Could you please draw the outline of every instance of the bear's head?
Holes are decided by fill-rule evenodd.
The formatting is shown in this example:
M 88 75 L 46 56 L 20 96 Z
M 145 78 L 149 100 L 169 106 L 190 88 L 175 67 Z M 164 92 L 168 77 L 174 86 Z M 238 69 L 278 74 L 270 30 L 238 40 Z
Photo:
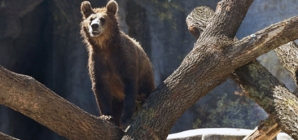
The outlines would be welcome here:
M 112 0 L 111 0 L 107 3 L 106 7 L 100 8 L 92 8 L 90 3 L 91 2 L 85 1 L 81 3 L 81 11 L 83 18 L 83 22 L 81 23 L 81 27 L 84 31 L 87 36 L 92 37 L 99 37 L 105 35 L 111 34 L 113 31 L 118 30 L 118 23 L 117 19 L 118 5 L 116 1 Z

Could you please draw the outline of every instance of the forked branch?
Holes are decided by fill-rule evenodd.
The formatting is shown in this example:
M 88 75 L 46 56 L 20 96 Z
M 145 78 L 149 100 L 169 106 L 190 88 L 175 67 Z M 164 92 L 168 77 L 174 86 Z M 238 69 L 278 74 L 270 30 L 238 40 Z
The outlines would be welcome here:
M 280 104 L 276 104 L 273 100 L 277 100 L 277 97 L 273 96 L 279 94 L 288 93 L 285 96 L 291 97 L 291 93 L 279 82 L 270 83 L 271 80 L 278 81 L 275 77 L 271 75 L 269 71 L 268 71 L 256 61 L 252 61 L 252 62 L 237 69 L 235 71 L 236 76 L 239 81 L 235 81 L 242 84 L 249 83 L 248 85 L 242 85 L 245 89 L 243 90 L 250 91 L 255 91 L 253 92 L 247 92 L 247 95 L 257 102 L 259 104 L 270 114 L 276 114 L 277 112 L 282 113 L 286 112 L 279 112 Z M 202 21 L 201 17 L 205 21 L 206 17 L 211 17 L 212 11 L 209 7 L 198 7 L 191 12 L 188 16 L 186 20 L 191 33 L 194 35 L 202 34 L 200 33 L 194 33 L 194 31 L 203 31 L 206 29 L 202 28 L 207 26 L 203 24 L 208 24 L 208 22 L 200 22 Z M 273 139 L 277 135 L 280 130 L 279 125 L 277 125 L 277 119 L 275 115 L 271 115 L 267 120 L 258 127 L 254 133 L 249 136 L 244 139 Z M 264 31 L 273 31 L 273 33 L 268 32 L 266 33 L 262 33 L 260 30 L 260 34 L 265 34 L 269 37 L 269 36 L 274 37 L 274 31 L 279 29 L 279 25 L 275 26 L 269 27 Z M 279 91 L 269 86 L 265 86 L 266 84 L 273 85 L 281 87 Z M 280 53 L 280 55 L 289 56 L 280 51 L 284 50 L 284 46 L 277 49 Z M 262 82 L 262 83 L 256 81 L 263 81 L 265 74 L 267 83 Z M 284 131 L 292 129 L 293 126 L 290 126 L 290 128 L 285 128 Z M 252 82 L 257 82 L 254 86 L 250 86 Z M 189 27 L 194 27 L 200 29 L 195 30 Z M 261 94 L 266 91 L 269 94 Z M 255 34 L 250 37 L 257 37 Z M 293 116 L 298 113 L 298 112 L 294 112 Z M 267 104 L 269 99 L 271 103 Z M 293 134 L 292 130 L 289 134 Z M 242 72 L 246 70 L 246 73 Z M 255 90 L 249 90 L 253 88 Z M 296 56 L 292 56 L 291 58 Z M 256 94 L 260 94 L 259 96 Z M 237 41 L 237 39 L 234 40 Z
M 33 119 L 43 125 L 49 128 L 60 135 L 70 139 L 120 139 L 123 134 L 121 130 L 112 124 L 102 119 L 97 118 L 89 114 L 56 94 L 37 81 L 30 77 L 14 73 L 0 66 L 0 104 L 4 105 L 13 109 Z

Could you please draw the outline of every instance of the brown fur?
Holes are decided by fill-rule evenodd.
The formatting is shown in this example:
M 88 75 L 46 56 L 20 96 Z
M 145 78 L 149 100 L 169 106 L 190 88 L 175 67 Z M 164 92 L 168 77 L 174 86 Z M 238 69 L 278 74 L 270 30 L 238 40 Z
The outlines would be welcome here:
M 107 7 L 99 8 L 91 8 L 90 2 L 82 2 L 81 9 L 83 16 L 83 20 L 81 23 L 81 34 L 86 44 L 89 55 L 88 65 L 90 77 L 92 82 L 92 88 L 99 106 L 103 115 L 111 115 L 115 119 L 120 119 L 119 113 L 114 110 L 119 110 L 121 116 L 122 109 L 124 110 L 122 117 L 122 123 L 126 123 L 132 117 L 131 110 L 135 110 L 135 102 L 137 98 L 143 97 L 147 98 L 151 92 L 155 89 L 153 78 L 153 73 L 151 64 L 146 54 L 138 42 L 127 35 L 120 31 L 117 19 L 118 4 L 112 0 L 108 2 Z M 100 26 L 98 30 L 102 29 L 99 35 L 92 37 L 94 31 L 98 31 L 91 28 L 92 21 L 97 19 L 100 21 Z M 118 99 L 115 102 L 119 103 L 119 107 L 114 107 L 113 111 L 110 111 L 114 103 L 114 99 Z M 116 124 L 119 124 L 119 120 L 115 120 Z M 89 32 L 92 29 L 92 34 Z M 100 102 L 106 102 L 105 104 Z

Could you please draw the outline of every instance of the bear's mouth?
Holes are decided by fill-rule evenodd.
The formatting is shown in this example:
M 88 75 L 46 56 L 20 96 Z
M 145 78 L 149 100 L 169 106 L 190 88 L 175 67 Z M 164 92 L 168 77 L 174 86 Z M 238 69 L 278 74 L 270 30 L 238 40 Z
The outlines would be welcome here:
M 91 36 L 96 37 L 94 36 L 99 36 L 100 34 L 100 32 L 98 31 L 92 31 L 91 34 Z

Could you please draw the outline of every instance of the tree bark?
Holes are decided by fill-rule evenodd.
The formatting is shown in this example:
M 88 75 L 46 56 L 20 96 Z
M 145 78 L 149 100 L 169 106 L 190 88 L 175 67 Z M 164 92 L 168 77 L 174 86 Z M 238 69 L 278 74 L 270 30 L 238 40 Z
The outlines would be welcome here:
M 226 47 L 234 43 L 229 40 L 234 37 L 249 7 L 253 0 L 224 0 L 218 3 L 217 9 L 210 25 L 202 35 L 195 45 L 194 49 L 186 56 L 182 63 L 156 90 L 152 93 L 147 101 L 139 112 L 135 120 L 131 125 L 123 139 L 165 139 L 171 128 L 178 118 L 192 105 L 200 98 L 202 97 L 227 78 L 228 74 L 232 72 L 233 69 L 228 69 L 225 71 L 220 72 L 219 69 L 224 68 L 222 65 L 222 59 L 226 59 L 220 48 Z M 222 39 L 228 42 L 222 43 Z
M 259 64 L 254 64 L 250 63 L 245 70 L 243 67 L 239 68 L 237 72 L 237 76 L 240 77 L 243 88 L 247 91 L 249 97 L 253 99 L 267 112 L 272 115 L 276 117 L 277 122 L 282 130 L 293 138 L 298 140 L 298 130 L 297 125 L 298 119 L 297 121 L 298 115 L 298 100 L 296 96 L 295 96 L 282 84 L 273 76 L 267 72 L 266 68 Z M 258 71 L 258 74 L 254 73 Z M 254 71 L 251 70 L 254 69 Z
M 254 129 L 253 133 L 250 134 L 246 136 L 243 140 L 273 140 L 281 130 L 280 129 L 279 125 L 277 123 L 276 117 L 274 116 L 269 116 L 266 120 L 260 123 L 259 126 Z
M 297 86 L 297 77 L 296 73 L 298 68 L 297 57 L 298 51 L 297 44 L 293 41 L 290 42 L 279 47 L 274 50 L 279 58 L 284 67 L 288 70 L 296 83 Z M 274 133 L 278 133 L 280 130 L 280 129 L 279 125 L 275 125 L 277 124 L 277 118 L 274 116 L 267 118 L 265 121 L 269 123 L 265 123 L 265 125 L 262 124 L 258 126 L 252 134 L 248 137 L 244 138 L 246 140 L 255 139 L 259 139 L 266 138 L 266 136 Z M 297 98 L 297 94 L 295 92 L 297 89 L 294 91 L 294 96 L 295 94 Z M 273 112 L 269 112 L 267 113 L 271 113 Z
M 279 47 L 274 50 L 279 58 L 281 63 L 283 64 L 283 65 L 290 73 L 295 82 L 296 85 L 298 85 L 297 80 L 298 82 L 298 76 L 297 78 L 298 70 L 298 45 L 293 41 L 290 42 Z
M 171 75 L 153 92 L 140 111 L 122 139 L 165 139 L 174 123 L 183 113 L 186 110 L 198 100 L 223 81 L 237 68 L 253 60 L 260 55 L 285 43 L 298 38 L 298 17 L 291 18 L 264 29 L 233 44 L 233 39 L 249 7 L 253 0 L 222 0 L 218 5 L 214 16 L 211 20 L 207 27 L 195 44 L 194 48 L 186 57 L 179 68 Z M 96 118 L 81 110 L 55 94 L 32 78 L 12 73 L 0 66 L 0 103 L 12 108 L 30 117 L 61 135 L 69 139 L 119 139 L 121 136 L 121 131 L 111 124 L 103 120 Z
M 31 77 L 18 74 L 9 71 L 0 65 L 0 104 L 7 106 L 31 118 L 55 132 L 69 139 L 105 139 L 120 139 L 123 134 L 121 130 L 112 124 L 107 121 L 95 117 L 82 110 L 76 106 L 62 98 Z
M 193 36 L 197 39 L 199 38 L 201 33 L 205 30 L 207 25 L 209 24 L 213 17 L 214 13 L 214 11 L 210 8 L 205 6 L 201 6 L 196 8 L 187 16 L 186 21 L 188 28 L 188 29 Z
M 234 71 L 239 79 L 242 86 L 247 92 L 247 95 L 254 100 L 269 114 L 271 114 L 272 117 L 266 120 L 272 126 L 271 131 L 268 131 L 269 135 L 270 135 L 272 131 L 276 132 L 280 131 L 277 129 L 279 128 L 286 133 L 290 135 L 293 139 L 298 139 L 297 119 L 298 115 L 298 100 L 296 96 L 295 96 L 269 72 L 262 65 L 257 63 L 252 62 Z M 275 123 L 278 123 L 278 128 L 273 128 L 276 127 Z M 284 45 L 279 48 L 286 47 Z M 287 55 L 285 52 L 283 55 Z
M 0 133 L 0 139 L 3 140 L 19 140 L 19 139 L 9 136 L 1 132 Z
M 212 17 L 214 13 L 212 9 L 208 7 L 202 6 L 203 7 L 198 7 L 196 8 L 187 16 L 186 21 L 189 31 L 193 34 L 196 39 L 198 39 L 200 34 L 204 31 L 208 23 Z M 260 124 L 259 126 L 254 129 L 253 133 L 245 137 L 244 140 L 255 140 L 260 139 L 258 140 L 265 139 L 269 140 L 274 138 L 280 131 L 280 130 L 276 122 L 276 118 L 274 117 L 270 117 L 266 119 L 265 122 Z M 236 39 L 235 37 L 235 41 L 238 41 L 237 37 Z
M 235 35 L 235 29 L 238 29 L 240 22 L 244 16 L 251 1 L 237 1 L 221 1 L 218 6 L 214 16 L 210 23 L 197 41 L 194 48 L 186 57 L 178 69 L 164 81 L 150 97 L 137 117 L 131 126 L 127 133 L 126 138 L 136 138 L 136 139 L 150 135 L 149 139 L 164 139 L 169 130 L 172 125 L 183 112 L 200 98 L 206 94 L 212 89 L 226 79 L 227 76 L 235 69 L 253 60 L 258 56 L 287 42 L 296 39 L 298 34 L 292 31 L 297 29 L 298 16 L 273 25 L 258 32 L 255 35 L 247 37 L 229 47 L 230 42 Z M 232 14 L 237 13 L 236 17 L 231 18 L 230 14 Z
M 214 12 L 211 8 L 203 6 L 195 8 L 188 16 L 187 15 L 186 22 L 189 30 L 192 35 L 197 39 L 198 39 L 201 33 L 205 30 L 207 25 L 214 14 Z M 268 118 L 257 127 L 254 129 L 253 133 L 245 137 L 243 140 L 260 140 L 265 139 L 269 140 L 274 138 L 280 131 L 276 121 L 276 118 L 272 116 Z M 235 37 L 234 41 L 238 41 L 239 40 Z M 232 75 L 232 79 L 234 79 L 233 77 Z M 246 64 L 245 66 L 242 67 L 246 67 Z
M 195 37 L 205 30 L 204 28 L 209 21 L 205 19 L 212 17 L 213 10 L 207 7 L 198 7 L 191 12 L 188 16 L 186 20 L 189 29 L 191 29 L 190 31 Z M 279 125 L 277 123 L 277 118 L 273 115 L 268 118 L 258 126 L 253 133 L 245 138 L 243 139 L 273 139 L 280 131 Z M 295 73 L 297 69 L 295 66 L 297 66 L 296 59 L 294 59 L 298 51 L 294 51 L 295 45 L 293 41 L 276 49 L 275 50 L 285 63 L 284 64 L 289 71 L 292 72 L 293 77 L 295 77 Z M 268 78 L 278 80 L 268 72 L 261 64 L 252 61 L 250 65 L 245 65 L 240 68 L 251 72 L 247 73 L 241 73 L 241 70 L 237 69 L 235 71 L 236 74 L 240 73 L 243 75 L 237 75 L 239 81 L 235 82 L 245 83 L 245 82 L 249 83 L 253 81 L 257 81 L 262 79 L 248 79 L 243 77 L 251 77 L 249 74 L 259 75 L 258 78 L 261 78 L 263 73 L 267 75 L 272 77 Z M 280 94 L 284 92 L 288 92 L 287 88 L 283 88 L 283 89 L 277 93 L 269 88 L 268 90 L 271 95 Z M 254 87 L 250 87 L 249 85 L 244 85 L 241 87 L 246 87 L 246 89 L 250 88 L 254 88 L 257 92 L 259 88 L 262 89 L 263 83 L 258 85 L 254 85 Z M 274 106 L 270 106 L 271 110 L 264 109 L 270 114 L 275 114 L 274 110 L 278 110 L 278 106 L 275 106 L 275 104 L 271 104 Z M 255 98 L 258 96 L 251 96 L 253 100 L 257 101 L 257 103 L 261 104 L 268 103 L 263 99 Z M 257 67 L 261 69 L 262 73 L 258 73 Z M 248 96 L 254 93 L 247 92 Z M 294 112 L 294 117 L 298 112 Z M 248 68 L 255 66 L 257 68 Z M 293 50 L 290 54 L 289 50 Z M 284 86 L 280 84 L 276 86 Z M 192 29 L 196 27 L 198 29 Z M 257 78 L 256 76 L 251 78 Z M 292 129 L 291 127 L 286 129 Z M 202 32 L 195 33 L 199 31 Z M 208 22 L 201 22 L 206 21 Z M 292 54 L 293 56 L 289 55 Z M 275 83 L 270 83 L 273 84 Z M 290 118 L 293 119 L 295 118 Z M 296 130 L 291 130 L 294 131 Z

